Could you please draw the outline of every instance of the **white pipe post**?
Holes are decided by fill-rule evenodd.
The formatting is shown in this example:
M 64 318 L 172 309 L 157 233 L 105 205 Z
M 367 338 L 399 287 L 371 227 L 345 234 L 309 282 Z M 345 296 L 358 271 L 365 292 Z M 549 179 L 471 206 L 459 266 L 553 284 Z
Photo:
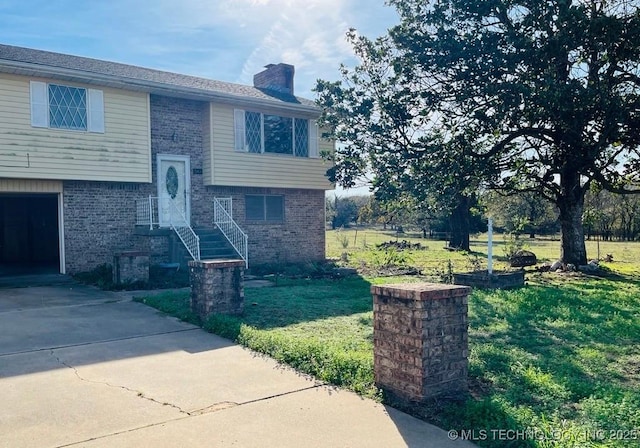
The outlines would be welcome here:
M 488 221 L 488 274 L 492 274 L 493 269 L 492 256 L 493 246 L 492 248 L 493 232 L 493 223 L 491 218 L 489 218 Z
M 153 230 L 153 204 L 152 197 L 150 194 L 149 199 L 149 226 L 150 230 Z

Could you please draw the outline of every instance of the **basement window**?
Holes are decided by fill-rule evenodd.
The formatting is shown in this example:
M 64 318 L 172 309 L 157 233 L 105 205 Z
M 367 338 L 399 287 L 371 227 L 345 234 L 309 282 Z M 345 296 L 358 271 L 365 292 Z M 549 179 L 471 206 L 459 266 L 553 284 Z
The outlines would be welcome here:
M 284 196 L 276 195 L 245 195 L 246 221 L 280 222 L 284 222 Z

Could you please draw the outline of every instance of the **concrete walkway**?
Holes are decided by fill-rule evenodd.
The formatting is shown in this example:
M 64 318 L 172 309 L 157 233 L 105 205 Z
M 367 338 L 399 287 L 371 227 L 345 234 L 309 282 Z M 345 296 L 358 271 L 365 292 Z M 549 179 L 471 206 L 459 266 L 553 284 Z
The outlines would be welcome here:
M 402 413 L 351 393 L 326 386 L 232 343 L 130 300 L 131 293 L 108 293 L 74 283 L 47 287 L 0 289 L 0 447 L 230 447 L 472 447 L 469 443 L 449 440 L 446 432 Z

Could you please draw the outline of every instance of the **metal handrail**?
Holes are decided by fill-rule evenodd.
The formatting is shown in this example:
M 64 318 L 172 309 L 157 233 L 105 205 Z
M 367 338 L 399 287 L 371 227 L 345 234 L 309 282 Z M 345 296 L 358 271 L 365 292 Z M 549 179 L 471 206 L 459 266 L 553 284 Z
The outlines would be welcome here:
M 193 259 L 199 262 L 200 258 L 200 244 L 198 236 L 189 224 L 183 212 L 178 208 L 173 200 L 168 200 L 170 212 L 169 221 L 170 226 L 178 236 Z M 174 218 L 177 218 L 178 222 L 174 222 Z
M 233 247 L 239 255 L 245 261 L 245 265 L 248 269 L 248 237 L 232 218 L 232 198 L 214 198 L 214 223 Z
M 136 201 L 136 225 L 142 225 L 147 226 L 148 224 L 150 230 L 153 230 L 154 226 L 159 226 L 158 199 L 159 198 L 150 196 L 146 199 Z

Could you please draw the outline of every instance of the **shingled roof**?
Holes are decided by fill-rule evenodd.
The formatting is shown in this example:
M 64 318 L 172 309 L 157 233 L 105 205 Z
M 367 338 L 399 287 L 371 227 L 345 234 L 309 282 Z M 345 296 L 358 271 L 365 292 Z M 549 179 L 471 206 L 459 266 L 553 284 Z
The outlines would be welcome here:
M 0 44 L 0 72 L 35 75 L 110 85 L 168 95 L 216 99 L 224 98 L 230 101 L 234 99 L 264 103 L 271 103 L 275 106 L 309 109 L 316 109 L 315 103 L 310 100 L 293 96 L 279 91 L 258 88 L 251 86 L 225 82 L 113 62 L 39 50 Z

